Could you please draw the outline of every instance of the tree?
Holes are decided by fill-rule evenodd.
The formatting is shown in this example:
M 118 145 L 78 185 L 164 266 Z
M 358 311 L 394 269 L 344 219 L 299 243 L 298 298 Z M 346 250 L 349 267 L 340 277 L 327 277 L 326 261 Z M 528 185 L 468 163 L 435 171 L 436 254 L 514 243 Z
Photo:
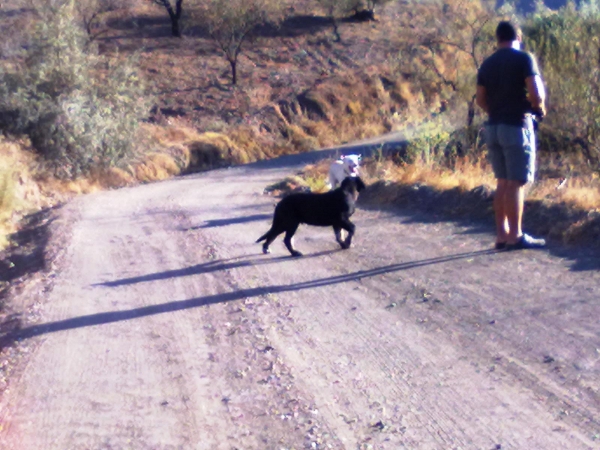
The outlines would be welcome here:
M 75 11 L 81 24 L 91 41 L 97 38 L 107 30 L 98 30 L 102 24 L 103 15 L 118 8 L 117 0 L 80 0 L 75 3 Z
M 481 1 L 463 0 L 446 0 L 438 4 L 439 9 L 431 11 L 434 5 L 416 4 L 414 7 L 429 8 L 429 10 L 415 13 L 425 23 L 413 24 L 419 31 L 417 39 L 408 37 L 409 45 L 405 51 L 412 58 L 417 57 L 424 67 L 423 75 L 438 81 L 440 88 L 446 87 L 450 89 L 454 97 L 466 103 L 467 109 L 466 126 L 472 127 L 476 114 L 475 99 L 476 74 L 485 57 L 489 55 L 495 42 L 494 33 L 495 24 L 492 20 L 495 16 Z
M 13 64 L 0 67 L 0 131 L 16 135 L 27 135 L 36 151 L 44 158 L 45 167 L 61 178 L 73 178 L 119 164 L 135 152 L 140 120 L 148 116 L 150 102 L 134 61 L 110 60 L 99 55 L 94 45 L 90 45 L 89 38 L 76 19 L 75 0 L 56 2 L 50 7 L 44 3 L 36 14 L 39 18 L 32 28 L 28 46 Z
M 170 21 L 171 19 L 172 36 L 177 37 L 181 37 L 180 22 L 181 17 L 182 13 L 183 0 L 149 0 L 152 2 L 159 5 L 164 7 L 169 15 Z
M 238 80 L 237 71 L 238 58 L 242 51 L 243 45 L 258 27 L 267 23 L 278 23 L 282 18 L 282 9 L 278 0 L 200 0 L 192 13 L 195 22 L 205 26 L 208 32 L 223 52 L 225 57 L 230 64 L 232 76 L 232 84 L 236 85 Z

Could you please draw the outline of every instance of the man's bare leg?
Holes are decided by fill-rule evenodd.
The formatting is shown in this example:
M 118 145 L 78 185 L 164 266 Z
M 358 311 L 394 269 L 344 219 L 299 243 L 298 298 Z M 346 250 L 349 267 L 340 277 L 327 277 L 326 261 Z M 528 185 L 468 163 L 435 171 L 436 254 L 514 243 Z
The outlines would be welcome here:
M 507 242 L 509 230 L 508 222 L 505 210 L 505 206 L 506 188 L 507 180 L 503 179 L 497 179 L 497 186 L 494 198 L 494 205 L 496 228 L 497 233 L 496 242 L 498 244 L 503 244 Z
M 510 180 L 506 180 L 506 183 L 504 197 L 504 212 L 508 225 L 507 239 L 506 242 L 510 245 L 517 243 L 523 234 L 522 229 L 522 222 L 524 206 L 524 183 L 520 181 Z

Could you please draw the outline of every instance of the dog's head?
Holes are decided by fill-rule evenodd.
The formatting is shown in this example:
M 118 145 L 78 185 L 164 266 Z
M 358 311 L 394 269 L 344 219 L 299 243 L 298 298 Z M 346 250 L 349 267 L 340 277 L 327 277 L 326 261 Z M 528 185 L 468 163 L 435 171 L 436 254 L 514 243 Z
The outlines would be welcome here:
M 355 201 L 357 200 L 359 192 L 360 192 L 366 188 L 366 186 L 362 180 L 359 176 L 349 176 L 344 179 L 340 185 L 340 189 L 346 193 L 351 194 Z
M 361 159 L 361 155 L 357 154 L 353 154 L 349 155 L 341 156 L 341 160 L 344 166 L 346 173 L 352 176 L 358 176 L 358 168 L 360 164 Z

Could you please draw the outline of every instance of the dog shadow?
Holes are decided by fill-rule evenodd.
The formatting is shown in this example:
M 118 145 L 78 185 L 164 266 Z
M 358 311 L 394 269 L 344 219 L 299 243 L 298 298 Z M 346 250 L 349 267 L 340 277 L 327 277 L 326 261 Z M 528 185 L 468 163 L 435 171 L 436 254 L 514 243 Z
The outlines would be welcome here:
M 162 280 L 166 279 L 198 275 L 245 267 L 258 266 L 288 261 L 292 261 L 296 259 L 289 255 L 274 257 L 258 257 L 261 253 L 253 255 L 249 258 L 245 257 L 236 257 L 225 259 L 211 261 L 184 268 L 131 277 L 110 281 L 92 284 L 93 287 L 115 287 Z M 341 251 L 341 249 L 335 249 L 304 255 L 303 259 L 310 258 L 315 258 L 332 254 Z
M 258 214 L 240 217 L 232 218 L 221 219 L 207 220 L 201 225 L 193 226 L 189 228 L 184 229 L 181 231 L 188 231 L 206 228 L 220 227 L 225 226 L 263 220 L 270 219 L 272 218 L 273 214 Z

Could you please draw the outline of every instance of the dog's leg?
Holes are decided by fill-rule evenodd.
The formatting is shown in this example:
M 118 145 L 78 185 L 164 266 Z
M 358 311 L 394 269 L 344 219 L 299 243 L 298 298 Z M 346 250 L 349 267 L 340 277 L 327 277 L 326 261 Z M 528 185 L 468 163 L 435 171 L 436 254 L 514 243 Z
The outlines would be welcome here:
M 330 171 L 329 178 L 329 185 L 328 183 L 330 190 L 336 189 L 335 188 L 335 179 L 332 173 Z
M 340 245 L 343 248 L 344 245 L 341 226 L 337 225 L 334 225 L 333 227 L 336 240 Z
M 348 231 L 348 235 L 345 240 L 341 243 L 340 244 L 343 249 L 347 249 L 350 248 L 352 240 L 355 230 L 355 225 L 351 222 L 348 220 L 346 220 L 342 222 L 342 228 Z
M 292 256 L 297 257 L 302 256 L 302 253 L 298 251 L 294 248 L 293 241 L 293 237 L 298 228 L 298 224 L 296 224 L 290 227 L 286 232 L 286 234 L 284 238 L 284 243 L 290 252 Z
M 263 245 L 263 253 L 265 254 L 269 254 L 270 252 L 269 245 L 285 230 L 274 229 L 276 228 L 272 228 L 269 231 L 266 236 L 266 240 Z

